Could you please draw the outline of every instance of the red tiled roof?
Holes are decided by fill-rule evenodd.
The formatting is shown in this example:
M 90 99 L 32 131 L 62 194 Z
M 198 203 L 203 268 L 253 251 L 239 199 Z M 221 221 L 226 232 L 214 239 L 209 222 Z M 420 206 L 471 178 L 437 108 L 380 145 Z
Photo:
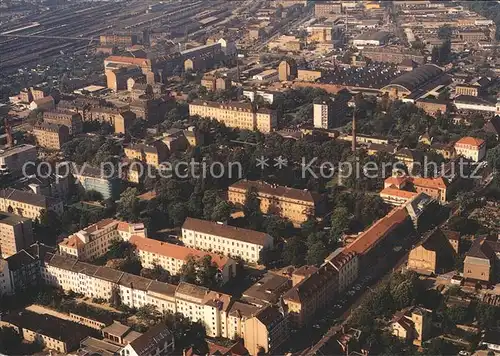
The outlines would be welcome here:
M 387 186 L 393 185 L 399 188 L 400 186 L 406 182 L 407 182 L 408 178 L 409 177 L 403 176 L 396 177 L 390 176 L 392 177 L 389 177 L 385 180 L 384 185 Z
M 106 61 L 131 64 L 135 65 L 139 65 L 139 66 L 145 63 L 150 63 L 150 59 L 121 56 L 110 56 L 105 59 L 105 61 Z
M 415 186 L 431 188 L 438 189 L 446 189 L 448 184 L 446 180 L 442 177 L 436 178 L 427 178 L 417 177 L 413 177 L 412 176 L 411 181 Z
M 376 245 L 398 226 L 406 220 L 409 215 L 405 207 L 400 207 L 394 209 L 385 216 L 377 221 L 357 238 L 347 246 L 344 252 L 354 252 L 363 255 Z
M 212 261 L 216 263 L 219 269 L 223 269 L 228 262 L 229 258 L 212 253 L 199 250 L 178 245 L 172 244 L 138 236 L 132 236 L 129 241 L 133 244 L 136 245 L 138 250 L 154 253 L 168 257 L 172 257 L 179 260 L 186 260 L 190 256 L 197 258 L 201 258 L 207 255 L 212 256 Z
M 406 199 L 411 199 L 413 198 L 418 194 L 416 193 L 389 187 L 383 189 L 380 193 L 381 197 L 382 195 L 393 196 L 398 197 Z
M 469 145 L 478 147 L 484 144 L 485 142 L 483 139 L 471 137 L 463 137 L 454 144 L 457 145 Z

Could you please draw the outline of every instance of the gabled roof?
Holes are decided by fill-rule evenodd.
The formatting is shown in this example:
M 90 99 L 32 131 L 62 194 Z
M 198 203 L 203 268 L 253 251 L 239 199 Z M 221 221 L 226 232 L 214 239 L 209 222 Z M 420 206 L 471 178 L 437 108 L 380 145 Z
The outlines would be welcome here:
M 483 139 L 471 137 L 470 136 L 468 137 L 464 137 L 459 140 L 454 144 L 457 145 L 468 145 L 472 146 L 479 147 L 485 143 L 485 142 Z
M 191 256 L 197 259 L 202 258 L 207 255 L 211 257 L 213 262 L 215 263 L 220 270 L 224 269 L 225 265 L 229 262 L 230 258 L 212 253 L 203 251 L 196 249 L 164 242 L 148 238 L 137 236 L 132 236 L 129 240 L 129 242 L 137 246 L 137 250 L 142 251 L 149 252 L 168 257 L 174 258 L 178 260 L 186 261 Z
M 215 222 L 187 217 L 182 227 L 182 229 L 190 230 L 231 239 L 264 246 L 268 235 L 264 233 L 257 231 L 246 229 L 236 227 Z
M 352 242 L 346 247 L 345 252 L 354 252 L 358 254 L 363 255 L 376 245 L 402 223 L 405 222 L 408 217 L 408 213 L 405 207 L 400 207 L 394 209 L 384 217 L 380 219 L 362 233 Z

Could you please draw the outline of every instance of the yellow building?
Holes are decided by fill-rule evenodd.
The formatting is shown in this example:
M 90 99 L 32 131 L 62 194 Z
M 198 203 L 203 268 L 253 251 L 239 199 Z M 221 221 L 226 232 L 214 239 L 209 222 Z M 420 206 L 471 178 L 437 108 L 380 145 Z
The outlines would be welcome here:
M 419 346 L 430 337 L 432 323 L 432 311 L 421 307 L 412 307 L 397 313 L 394 317 L 391 324 L 392 330 L 392 334 L 397 337 L 413 343 L 415 345 Z
M 255 189 L 260 201 L 260 209 L 265 214 L 275 214 L 288 219 L 296 224 L 300 224 L 308 220 L 309 217 L 315 217 L 317 200 L 311 191 L 290 188 L 276 185 L 272 185 L 262 181 L 254 181 L 240 180 L 229 187 L 228 192 L 228 201 L 234 204 L 245 205 L 246 193 L 251 189 Z
M 287 305 L 289 314 L 290 324 L 297 328 L 303 327 L 312 321 L 316 312 L 325 308 L 332 302 L 338 291 L 338 271 L 331 265 L 327 263 L 322 266 L 314 273 L 306 277 L 283 295 L 283 302 Z
M 201 259 L 208 255 L 217 266 L 219 273 L 221 283 L 225 283 L 232 279 L 236 274 L 236 263 L 233 259 L 213 253 L 174 244 L 164 242 L 139 236 L 132 236 L 129 241 L 136 246 L 136 252 L 144 268 L 152 268 L 156 265 L 160 266 L 172 275 L 178 275 L 187 259 L 191 257 L 197 259 Z
M 255 111 L 251 104 L 247 103 L 231 102 L 223 103 L 202 101 L 196 100 L 189 104 L 189 116 L 198 115 L 202 117 L 212 118 L 223 123 L 229 127 L 250 130 L 258 130 L 264 133 L 268 133 L 274 130 L 277 126 L 277 117 L 275 111 L 264 108 Z
M 78 349 L 81 340 L 95 332 L 93 329 L 68 320 L 58 318 L 48 314 L 39 314 L 25 309 L 19 312 L 3 314 L 0 322 L 0 326 L 12 327 L 26 342 L 39 342 L 45 349 L 53 350 L 61 354 L 68 354 L 72 351 Z
M 288 316 L 279 308 L 275 306 L 267 306 L 250 318 L 246 319 L 244 323 L 244 342 L 245 348 L 249 351 L 250 355 L 267 354 L 271 354 L 289 338 Z
M 69 133 L 71 135 L 77 134 L 82 132 L 83 128 L 82 116 L 78 113 L 70 111 L 62 110 L 51 110 L 43 112 L 43 121 L 50 124 L 64 125 L 64 126 L 68 127 Z
M 458 244 L 460 237 L 454 233 L 437 229 L 428 236 L 424 238 L 423 242 L 412 249 L 409 254 L 407 268 L 415 271 L 418 273 L 426 275 L 443 273 L 453 266 L 455 256 L 456 252 L 455 247 L 458 251 Z
M 331 254 L 325 259 L 325 265 L 331 265 L 337 272 L 338 280 L 337 285 L 338 289 L 338 293 L 341 293 L 351 286 L 358 277 L 359 273 L 359 258 L 357 254 L 353 252 L 342 252 L 340 249 L 335 251 Z
M 113 240 L 123 240 L 127 241 L 133 236 L 144 238 L 148 235 L 143 223 L 134 224 L 112 219 L 104 219 L 83 229 L 72 235 L 64 239 L 59 245 L 59 250 L 61 254 L 65 254 L 73 256 L 82 260 L 92 260 L 105 254 L 108 250 Z
M 302 81 L 314 81 L 322 77 L 322 75 L 321 71 L 302 69 L 298 69 L 297 72 L 297 80 Z
M 486 142 L 482 139 L 471 137 L 463 137 L 455 143 L 454 147 L 457 155 L 461 155 L 466 158 L 468 158 L 476 162 L 481 161 L 486 155 Z
M 49 150 L 60 150 L 63 144 L 69 140 L 69 130 L 66 126 L 62 125 L 52 124 L 46 123 L 42 123 L 42 124 L 35 126 L 33 130 L 33 133 L 39 146 Z
M 0 190 L 0 211 L 3 211 L 20 216 L 33 219 L 39 218 L 42 211 L 51 210 L 60 215 L 63 213 L 63 203 L 57 199 L 38 194 L 32 193 L 11 188 Z
M 160 139 L 150 144 L 135 144 L 124 148 L 125 155 L 128 159 L 133 160 L 138 160 L 143 162 L 154 167 L 159 168 L 161 164 L 168 158 L 170 152 L 168 148 Z
M 473 281 L 490 282 L 494 282 L 496 278 L 495 268 L 499 261 L 497 255 L 500 250 L 500 242 L 497 240 L 482 236 L 475 239 L 464 260 L 463 274 L 465 278 Z
M 33 234 L 32 221 L 31 219 L 22 217 L 4 212 L 0 212 L 0 257 L 4 259 L 15 254 L 21 250 L 29 247 L 33 242 Z
M 261 252 L 264 248 L 269 249 L 273 249 L 273 238 L 268 234 L 256 231 L 234 227 L 217 222 L 202 220 L 188 217 L 182 227 L 182 235 L 180 238 L 185 246 L 211 251 L 229 256 L 236 256 L 248 262 L 257 263 L 261 256 Z
M 101 122 L 101 123 L 106 122 L 113 126 L 115 134 L 125 134 L 129 128 L 136 116 L 133 112 L 128 110 L 124 111 L 117 108 L 101 107 L 94 107 L 85 112 L 85 120 L 89 120 Z

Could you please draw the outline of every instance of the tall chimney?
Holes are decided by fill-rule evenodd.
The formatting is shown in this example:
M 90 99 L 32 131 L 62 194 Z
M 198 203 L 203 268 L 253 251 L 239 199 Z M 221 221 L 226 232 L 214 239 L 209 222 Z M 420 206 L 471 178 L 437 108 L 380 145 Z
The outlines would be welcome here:
M 13 147 L 14 143 L 13 141 L 12 132 L 10 124 L 9 119 L 7 116 L 4 121 L 5 129 L 7 137 L 7 147 Z
M 355 107 L 353 110 L 352 127 L 352 152 L 356 152 L 357 137 L 356 136 L 356 122 L 355 111 Z

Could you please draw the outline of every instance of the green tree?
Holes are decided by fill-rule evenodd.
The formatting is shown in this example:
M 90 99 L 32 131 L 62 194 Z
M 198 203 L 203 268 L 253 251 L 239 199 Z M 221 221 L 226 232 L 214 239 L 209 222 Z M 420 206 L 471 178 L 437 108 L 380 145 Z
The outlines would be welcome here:
M 289 239 L 285 244 L 282 253 L 282 259 L 286 264 L 290 264 L 296 266 L 301 266 L 305 263 L 305 259 L 307 248 L 305 244 L 301 238 L 296 236 Z
M 491 305 L 486 303 L 479 302 L 476 307 L 475 314 L 478 323 L 481 328 L 490 328 L 492 329 L 498 327 L 500 323 L 500 307 Z
M 350 220 L 350 215 L 348 209 L 344 207 L 338 207 L 333 210 L 331 217 L 331 226 L 332 234 L 340 236 L 344 231 L 348 228 Z
M 245 202 L 243 209 L 245 216 L 251 228 L 257 230 L 261 227 L 262 221 L 262 213 L 260 209 L 260 200 L 258 197 L 257 191 L 255 187 L 252 187 L 246 191 Z
M 160 265 L 155 263 L 154 263 L 152 268 L 143 268 L 140 273 L 141 276 L 150 279 L 155 280 L 166 283 L 169 283 L 171 279 L 171 274 Z
M 497 145 L 495 148 L 488 150 L 487 157 L 487 159 L 489 167 L 490 167 L 496 171 L 500 171 L 500 145 Z
M 215 206 L 211 215 L 211 220 L 224 222 L 229 220 L 231 214 L 232 208 L 231 204 L 225 201 L 221 200 L 215 205 Z
M 189 283 L 196 283 L 197 279 L 197 265 L 196 261 L 193 256 L 188 256 L 188 257 L 184 264 L 181 268 L 179 272 L 180 277 L 181 281 Z
M 139 222 L 140 206 L 140 202 L 138 198 L 137 199 L 138 194 L 138 190 L 136 188 L 132 188 L 128 187 L 120 196 L 117 207 L 117 213 L 119 217 L 127 221 L 134 222 Z
M 13 328 L 4 326 L 0 328 L 0 351 L 2 354 L 11 355 L 17 354 L 22 341 L 22 339 L 20 336 Z
M 150 325 L 153 325 L 157 323 L 161 320 L 162 316 L 160 312 L 158 311 L 157 307 L 151 304 L 146 304 L 138 309 L 136 314 L 135 315 L 142 323 Z
M 201 260 L 197 261 L 197 282 L 201 285 L 209 288 L 214 287 L 217 283 L 218 268 L 215 262 L 212 261 L 212 257 L 209 255 L 205 255 Z
M 311 265 L 319 265 L 323 263 L 325 258 L 328 254 L 328 251 L 325 245 L 322 241 L 319 241 L 315 243 L 308 249 L 307 256 L 307 263 Z

